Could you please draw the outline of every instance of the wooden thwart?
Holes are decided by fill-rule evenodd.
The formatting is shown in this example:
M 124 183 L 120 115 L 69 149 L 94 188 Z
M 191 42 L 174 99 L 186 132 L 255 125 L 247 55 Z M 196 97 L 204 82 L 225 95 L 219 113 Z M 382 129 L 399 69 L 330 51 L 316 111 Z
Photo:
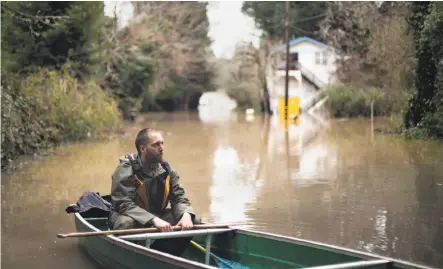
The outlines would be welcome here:
M 95 232 L 82 232 L 78 233 L 58 234 L 57 237 L 60 238 L 76 237 L 97 236 L 109 235 L 120 234 L 130 234 L 143 233 L 160 232 L 160 229 L 156 228 L 139 228 L 137 229 L 114 230 Z M 194 225 L 192 229 L 206 229 L 221 228 L 225 228 L 231 226 L 236 226 L 247 225 L 247 223 L 240 223 L 230 223 L 208 224 L 204 224 Z M 173 231 L 181 231 L 183 227 L 179 226 L 172 226 Z

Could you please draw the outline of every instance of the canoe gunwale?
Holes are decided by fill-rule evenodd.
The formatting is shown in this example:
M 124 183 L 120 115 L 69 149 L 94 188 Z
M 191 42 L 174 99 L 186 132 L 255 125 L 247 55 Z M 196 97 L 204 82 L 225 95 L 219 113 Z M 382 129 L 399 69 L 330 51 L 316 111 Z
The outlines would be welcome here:
M 200 263 L 187 259 L 179 257 L 152 249 L 148 248 L 120 238 L 114 235 L 102 235 L 101 238 L 111 244 L 116 245 L 135 252 L 144 256 L 148 256 L 150 258 L 159 260 L 176 266 L 180 268 L 185 268 L 194 269 L 198 268 L 205 269 L 219 269 L 216 267 Z M 100 230 L 91 224 L 82 217 L 79 213 L 75 213 L 75 218 L 83 224 L 86 227 L 92 231 L 100 232 Z
M 366 261 L 368 260 L 353 262 L 348 262 L 336 264 L 307 267 L 303 269 L 360 269 L 373 267 L 377 265 L 391 264 L 392 262 L 388 260 L 384 259 L 380 259 L 378 260 L 372 260 Z
M 360 251 L 339 246 L 317 242 L 312 241 L 293 237 L 280 235 L 259 231 L 251 230 L 243 228 L 236 228 L 234 233 L 240 234 L 254 236 L 290 243 L 294 243 L 305 246 L 320 249 L 342 254 L 352 254 L 353 256 L 367 260 L 373 260 L 381 259 L 389 261 L 402 268 L 407 269 L 439 269 L 435 267 L 431 267 L 424 265 L 400 260 L 374 254 Z

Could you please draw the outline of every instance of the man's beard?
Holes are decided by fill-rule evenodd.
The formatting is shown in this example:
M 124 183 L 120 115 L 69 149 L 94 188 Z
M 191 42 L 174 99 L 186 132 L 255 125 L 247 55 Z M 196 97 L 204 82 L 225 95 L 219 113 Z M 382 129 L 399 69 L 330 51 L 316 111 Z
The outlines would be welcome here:
M 156 155 L 158 156 L 147 156 L 147 158 L 146 158 L 148 163 L 153 164 L 157 164 L 163 161 L 163 156 L 162 156 Z

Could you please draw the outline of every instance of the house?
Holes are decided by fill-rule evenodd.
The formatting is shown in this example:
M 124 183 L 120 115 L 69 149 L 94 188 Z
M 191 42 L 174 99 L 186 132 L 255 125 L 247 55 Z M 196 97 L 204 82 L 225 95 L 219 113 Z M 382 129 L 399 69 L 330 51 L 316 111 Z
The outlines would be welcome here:
M 300 37 L 290 41 L 290 53 L 289 82 L 288 93 L 289 97 L 299 97 L 300 101 L 299 105 L 302 111 L 308 109 L 312 106 L 319 89 L 337 81 L 336 70 L 337 70 L 336 61 L 341 52 L 328 45 L 308 37 Z M 279 100 L 285 96 L 285 88 L 286 44 L 273 50 L 271 54 L 270 64 L 268 66 L 266 74 L 270 97 L 271 109 L 274 113 L 274 115 L 278 115 Z

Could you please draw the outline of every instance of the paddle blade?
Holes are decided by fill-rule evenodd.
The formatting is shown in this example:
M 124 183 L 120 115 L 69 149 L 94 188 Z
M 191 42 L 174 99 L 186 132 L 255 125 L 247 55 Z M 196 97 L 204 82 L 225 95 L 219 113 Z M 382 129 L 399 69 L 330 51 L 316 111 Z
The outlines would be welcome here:
M 214 255 L 213 257 L 216 262 L 218 268 L 219 267 L 221 269 L 252 269 L 240 263 L 224 259 L 221 258 Z

